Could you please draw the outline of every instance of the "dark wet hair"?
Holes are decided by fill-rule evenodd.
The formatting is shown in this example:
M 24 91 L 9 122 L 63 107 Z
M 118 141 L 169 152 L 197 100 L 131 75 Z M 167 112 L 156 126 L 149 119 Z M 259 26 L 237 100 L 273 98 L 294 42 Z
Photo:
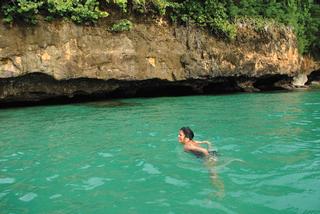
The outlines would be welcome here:
M 194 135 L 193 131 L 188 127 L 183 127 L 179 129 L 181 130 L 179 131 L 182 131 L 186 137 L 190 139 L 191 141 L 193 139 Z

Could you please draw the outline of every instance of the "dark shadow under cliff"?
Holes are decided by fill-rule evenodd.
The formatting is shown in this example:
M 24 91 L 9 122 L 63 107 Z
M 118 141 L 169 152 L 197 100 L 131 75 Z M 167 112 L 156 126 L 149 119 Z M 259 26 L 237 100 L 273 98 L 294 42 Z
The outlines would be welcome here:
M 221 94 L 239 92 L 252 92 L 274 90 L 280 90 L 287 89 L 291 78 L 285 75 L 277 75 L 258 78 L 238 77 L 219 77 L 207 79 L 193 79 L 182 81 L 171 81 L 155 79 L 136 81 L 104 80 L 84 78 L 65 80 L 56 80 L 50 76 L 42 73 L 33 73 L 15 78 L 0 79 L 0 108 L 23 106 L 38 105 L 61 104 L 83 102 L 117 98 L 140 97 L 177 96 L 208 94 Z

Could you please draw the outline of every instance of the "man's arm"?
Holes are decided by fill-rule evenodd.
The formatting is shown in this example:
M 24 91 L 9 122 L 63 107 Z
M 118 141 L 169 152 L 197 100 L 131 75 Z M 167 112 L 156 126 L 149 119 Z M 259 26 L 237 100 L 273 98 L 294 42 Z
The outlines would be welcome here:
M 207 144 L 208 148 L 208 150 L 211 150 L 212 147 L 210 142 L 208 141 L 194 141 L 198 144 Z
M 189 146 L 187 149 L 190 151 L 199 152 L 205 155 L 205 156 L 209 155 L 208 150 L 199 146 Z

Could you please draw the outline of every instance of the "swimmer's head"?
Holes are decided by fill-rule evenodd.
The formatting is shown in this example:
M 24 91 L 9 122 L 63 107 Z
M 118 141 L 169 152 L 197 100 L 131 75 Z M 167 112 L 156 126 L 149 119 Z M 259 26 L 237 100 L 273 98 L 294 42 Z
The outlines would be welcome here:
M 183 127 L 179 130 L 178 141 L 181 143 L 185 143 L 186 140 L 192 140 L 194 136 L 194 134 L 192 130 L 188 127 Z

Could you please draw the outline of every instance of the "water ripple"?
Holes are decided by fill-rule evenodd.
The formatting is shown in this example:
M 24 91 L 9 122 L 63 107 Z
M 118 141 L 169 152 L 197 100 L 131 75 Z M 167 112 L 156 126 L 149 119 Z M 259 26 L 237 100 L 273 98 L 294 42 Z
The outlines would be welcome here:
M 11 184 L 15 182 L 15 179 L 13 178 L 0 178 L 0 184 Z
M 155 167 L 151 164 L 147 163 L 146 162 L 143 166 L 143 169 L 142 170 L 150 174 L 160 174 L 161 172 Z
M 102 152 L 98 153 L 99 156 L 104 157 L 112 157 L 114 156 L 110 153 L 105 153 Z
M 227 208 L 221 204 L 215 201 L 210 200 L 192 199 L 185 203 L 189 205 L 198 206 L 204 208 L 213 208 L 224 212 L 225 213 L 235 214 L 238 212 L 231 211 L 233 210 Z
M 286 213 L 319 213 L 320 179 L 320 135 L 319 122 L 320 114 L 319 105 L 320 91 L 316 93 L 267 93 L 220 96 L 205 96 L 125 100 L 129 103 L 138 101 L 141 106 L 129 106 L 125 105 L 120 108 L 91 108 L 81 105 L 48 106 L 0 111 L 0 211 L 10 213 L 104 213 L 106 209 L 112 213 L 144 213 L 148 210 L 153 210 L 157 213 Z M 195 132 L 195 139 L 213 141 L 215 147 L 219 149 L 219 160 L 212 165 L 206 164 L 204 160 L 184 151 L 182 147 L 177 141 L 177 130 L 183 126 L 190 126 Z M 223 198 L 217 195 L 224 186 Z
M 58 198 L 62 196 L 61 194 L 55 194 L 51 196 L 50 195 L 49 199 L 54 199 Z
M 47 181 L 51 181 L 54 180 L 54 179 L 60 177 L 58 176 L 60 175 L 57 174 L 47 177 L 46 178 Z
M 25 195 L 19 198 L 19 200 L 26 202 L 32 201 L 32 200 L 38 196 L 36 193 L 31 192 L 26 194 Z
M 111 179 L 107 178 L 96 177 L 92 177 L 85 181 L 84 180 L 82 185 L 74 184 L 68 184 L 65 186 L 74 186 L 75 188 L 75 190 L 86 190 L 84 191 L 92 190 L 96 188 L 105 184 L 105 181 L 111 181 Z
M 169 184 L 171 184 L 175 186 L 182 187 L 184 187 L 188 185 L 185 181 L 184 181 L 168 176 L 165 177 L 165 182 Z

